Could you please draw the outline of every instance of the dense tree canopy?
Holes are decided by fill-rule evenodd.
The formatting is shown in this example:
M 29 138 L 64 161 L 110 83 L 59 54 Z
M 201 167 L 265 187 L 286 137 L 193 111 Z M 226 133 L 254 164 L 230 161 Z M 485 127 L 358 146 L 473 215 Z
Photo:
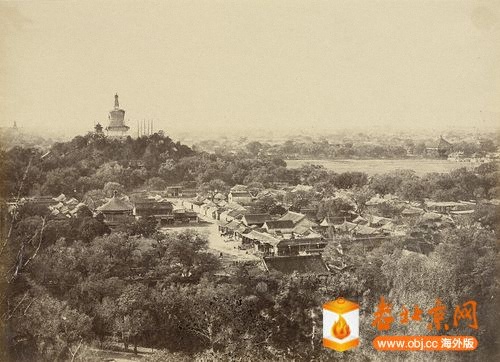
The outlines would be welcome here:
M 336 356 L 321 346 L 321 304 L 340 295 L 360 301 L 362 317 L 370 320 L 379 297 L 384 294 L 396 308 L 417 303 L 428 309 L 438 296 L 449 309 L 473 297 L 481 306 L 479 335 L 481 356 L 487 356 L 496 337 L 498 314 L 493 301 L 498 300 L 498 278 L 495 274 L 498 254 L 498 207 L 492 198 L 498 197 L 498 165 L 484 164 L 473 170 L 459 169 L 448 174 L 430 174 L 420 177 L 410 170 L 369 176 L 362 172 L 336 173 L 311 164 L 295 170 L 287 169 L 285 160 L 267 154 L 265 144 L 251 142 L 242 154 L 196 152 L 159 134 L 120 142 L 89 135 L 54 145 L 49 154 L 18 148 L 0 152 L 4 199 L 20 196 L 64 193 L 86 202 L 89 208 L 82 209 L 72 218 L 51 217 L 47 207 L 25 204 L 10 214 L 2 203 L 2 233 L 9 236 L 0 248 L 2 304 L 0 323 L 8 349 L 0 351 L 0 360 L 18 359 L 48 361 L 69 359 L 86 350 L 80 346 L 117 340 L 127 346 L 143 346 L 161 349 L 149 360 L 211 360 L 274 360 L 285 359 L 326 361 Z M 235 265 L 226 263 L 209 249 L 206 237 L 191 230 L 168 234 L 158 233 L 153 218 L 142 218 L 113 232 L 90 212 L 116 191 L 126 193 L 139 187 L 154 189 L 181 182 L 195 183 L 200 193 L 211 198 L 237 184 L 245 185 L 256 194 L 278 182 L 291 185 L 286 191 L 262 196 L 254 203 L 255 212 L 281 214 L 287 210 L 314 210 L 317 218 L 338 217 L 354 212 L 364 213 L 367 201 L 377 194 L 397 196 L 404 200 L 419 202 L 428 197 L 435 200 L 479 200 L 470 221 L 422 234 L 417 221 L 405 236 L 390 238 L 368 245 L 337 237 L 327 247 L 324 258 L 332 263 L 340 260 L 345 268 L 333 268 L 327 283 L 312 275 L 284 274 L 264 270 L 257 265 Z M 368 343 L 346 355 L 360 361 L 378 357 Z M 401 212 L 388 202 L 374 207 L 378 216 L 395 216 Z M 351 155 L 361 152 L 345 143 L 334 152 Z M 411 330 L 397 329 L 404 334 L 425 334 L 425 324 Z M 293 153 L 299 146 L 291 140 L 282 146 Z M 362 332 L 367 340 L 376 332 L 366 325 Z M 307 146 L 314 152 L 325 147 L 325 142 Z M 401 353 L 400 358 L 415 357 Z

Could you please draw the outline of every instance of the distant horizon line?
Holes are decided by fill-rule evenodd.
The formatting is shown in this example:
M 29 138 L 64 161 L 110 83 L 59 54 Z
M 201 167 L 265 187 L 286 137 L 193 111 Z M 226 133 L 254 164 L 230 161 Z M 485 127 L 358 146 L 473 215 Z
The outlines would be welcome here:
M 185 137 L 187 134 L 192 133 L 197 139 L 201 135 L 205 135 L 204 139 L 209 139 L 214 136 L 228 136 L 233 137 L 243 132 L 242 137 L 248 136 L 254 137 L 264 132 L 270 138 L 302 136 L 322 136 L 350 133 L 385 134 L 396 135 L 417 132 L 421 135 L 435 133 L 451 134 L 454 133 L 473 133 L 477 134 L 490 133 L 500 133 L 500 126 L 485 126 L 481 127 L 475 126 L 441 126 L 437 125 L 431 128 L 429 127 L 416 125 L 412 127 L 382 126 L 377 125 L 342 127 L 335 128 L 323 127 L 289 127 L 285 129 L 282 127 L 235 127 L 231 124 L 229 132 L 227 127 L 221 126 L 201 128 L 189 127 L 182 128 L 176 127 L 159 127 L 151 132 L 151 134 L 162 131 L 167 135 L 171 134 Z M 38 133 L 39 136 L 44 137 L 73 138 L 77 136 L 82 136 L 94 131 L 93 126 L 99 123 L 104 126 L 104 124 L 98 121 L 93 122 L 91 127 L 86 130 L 78 130 L 72 131 L 68 130 L 50 131 L 30 126 L 23 126 L 22 122 L 16 121 L 16 128 L 27 133 Z M 127 135 L 133 138 L 137 138 L 137 129 L 134 128 L 136 122 L 142 121 L 138 120 L 132 123 L 126 122 L 132 125 Z M 13 129 L 14 121 L 9 125 L 0 124 L 0 128 L 5 129 Z M 281 135 L 273 134 L 280 131 Z

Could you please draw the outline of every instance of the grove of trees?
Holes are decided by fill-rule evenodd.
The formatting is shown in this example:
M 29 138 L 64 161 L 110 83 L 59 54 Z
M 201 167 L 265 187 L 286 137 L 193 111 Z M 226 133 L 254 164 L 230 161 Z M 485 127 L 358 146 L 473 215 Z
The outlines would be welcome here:
M 373 350 L 370 342 L 378 332 L 370 326 L 380 295 L 391 301 L 395 318 L 402 307 L 417 304 L 427 311 L 439 297 L 450 314 L 454 307 L 472 299 L 478 303 L 479 329 L 472 331 L 460 324 L 455 333 L 472 334 L 481 342 L 472 359 L 487 360 L 496 353 L 499 291 L 498 266 L 498 207 L 491 200 L 499 197 L 498 164 L 484 164 L 473 170 L 461 169 L 449 173 L 418 176 L 413 171 L 400 171 L 368 177 L 364 172 L 335 173 L 311 164 L 295 170 L 288 169 L 283 159 L 262 155 L 262 145 L 253 144 L 242 154 L 210 154 L 196 151 L 159 135 L 121 142 L 89 135 L 53 146 L 49 154 L 32 149 L 16 148 L 0 152 L 2 239 L 0 247 L 0 360 L 29 361 L 98 360 L 92 348 L 127 348 L 150 347 L 158 350 L 146 359 L 152 361 L 185 360 L 380 360 L 387 356 Z M 469 222 L 458 222 L 453 226 L 423 237 L 429 246 L 425 250 L 417 246 L 411 235 L 389 239 L 370 246 L 343 240 L 329 243 L 324 253 L 325 261 L 341 258 L 347 267 L 340 271 L 333 268 L 327 281 L 314 275 L 283 274 L 265 270 L 254 264 L 229 264 L 209 249 L 206 236 L 191 230 L 165 234 L 156 232 L 154 219 L 144 218 L 111 232 L 102 219 L 94 217 L 91 211 L 115 191 L 126 193 L 137 188 L 155 189 L 182 182 L 196 183 L 199 192 L 211 198 L 237 184 L 243 184 L 254 190 L 270 187 L 277 181 L 310 186 L 276 197 L 267 195 L 256 202 L 256 208 L 275 214 L 283 213 L 285 204 L 292 210 L 315 209 L 317 217 L 363 211 L 367 201 L 376 195 L 395 195 L 405 200 L 418 202 L 428 197 L 437 200 L 481 200 Z M 361 306 L 363 343 L 359 348 L 341 354 L 322 348 L 322 304 L 339 296 L 357 301 Z M 6 201 L 29 195 L 56 196 L 59 192 L 85 201 L 89 207 L 82 207 L 74 217 L 65 219 L 51 217 L 47 208 L 24 204 L 13 213 Z M 394 334 L 427 334 L 428 316 L 422 322 L 408 327 L 394 324 Z M 396 358 L 418 360 L 451 360 L 448 354 L 397 353 Z M 339 196 L 339 191 L 349 196 L 348 200 Z

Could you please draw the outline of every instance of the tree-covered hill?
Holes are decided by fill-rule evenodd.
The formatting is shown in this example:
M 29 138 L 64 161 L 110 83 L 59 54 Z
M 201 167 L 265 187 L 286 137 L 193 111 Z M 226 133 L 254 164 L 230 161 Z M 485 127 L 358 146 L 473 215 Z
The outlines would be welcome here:
M 111 183 L 126 193 L 141 188 L 159 190 L 167 186 L 185 183 L 196 186 L 200 193 L 225 192 L 231 187 L 238 184 L 253 185 L 259 189 L 271 187 L 277 182 L 292 185 L 302 184 L 312 186 L 324 197 L 332 196 L 335 189 L 349 189 L 366 185 L 376 194 L 394 194 L 406 200 L 419 201 L 426 197 L 440 201 L 452 201 L 491 198 L 498 198 L 498 163 L 481 164 L 473 170 L 459 169 L 449 173 L 434 173 L 419 177 L 411 169 L 368 177 L 363 171 L 336 173 L 319 166 L 307 165 L 297 169 L 287 168 L 286 162 L 279 157 L 253 153 L 248 151 L 208 153 L 194 150 L 161 134 L 156 134 L 135 139 L 115 140 L 90 133 L 84 136 L 78 136 L 68 142 L 55 143 L 47 152 L 32 148 L 15 147 L 7 151 L 0 151 L 0 163 L 1 195 L 6 199 L 29 195 L 56 196 L 63 193 L 67 196 L 83 200 L 88 192 L 105 191 L 105 185 Z
M 72 196 L 80 196 L 88 190 L 96 188 L 102 188 L 105 182 L 118 181 L 129 187 L 133 187 L 142 183 L 151 176 L 157 176 L 161 165 L 173 165 L 183 158 L 192 156 L 196 153 L 187 146 L 174 141 L 167 136 L 156 134 L 136 139 L 128 138 L 122 141 L 90 133 L 84 136 L 78 136 L 68 142 L 55 143 L 48 152 L 33 148 L 15 147 L 7 151 L 2 150 L 0 154 L 1 170 L 1 178 L 4 182 L 3 194 L 8 197 L 16 195 L 22 182 L 21 195 L 33 194 L 44 195 L 54 195 L 62 192 Z
M 268 185 L 272 182 L 280 181 L 299 182 L 298 172 L 286 169 L 286 163 L 280 159 L 258 157 L 246 154 L 211 154 L 195 151 L 179 142 L 174 142 L 170 137 L 158 134 L 136 139 L 115 140 L 89 133 L 85 136 L 77 136 L 73 140 L 54 144 L 48 152 L 33 148 L 15 147 L 7 151 L 0 151 L 0 178 L 4 181 L 2 192 L 5 198 L 16 197 L 19 191 L 21 196 L 30 195 L 56 196 L 63 192 L 66 196 L 81 198 L 90 190 L 103 190 L 106 183 L 113 182 L 120 183 L 127 192 L 139 187 L 159 187 L 186 182 L 195 182 L 199 186 L 214 180 L 221 180 L 227 185 L 256 182 Z

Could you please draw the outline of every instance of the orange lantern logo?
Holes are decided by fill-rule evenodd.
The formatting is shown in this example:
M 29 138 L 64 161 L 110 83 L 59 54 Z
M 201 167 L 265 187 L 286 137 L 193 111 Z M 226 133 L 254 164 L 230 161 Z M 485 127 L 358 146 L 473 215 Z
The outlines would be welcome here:
M 359 344 L 359 305 L 343 298 L 339 298 L 323 305 L 323 345 L 328 348 L 338 351 L 344 351 L 353 348 Z

